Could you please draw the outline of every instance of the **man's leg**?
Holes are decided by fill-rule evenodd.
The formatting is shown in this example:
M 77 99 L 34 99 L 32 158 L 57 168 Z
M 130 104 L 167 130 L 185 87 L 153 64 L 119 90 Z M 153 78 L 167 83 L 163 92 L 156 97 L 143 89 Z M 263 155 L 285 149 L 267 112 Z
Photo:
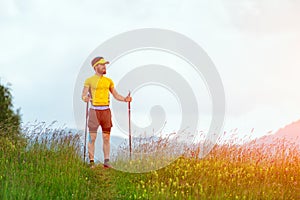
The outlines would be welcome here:
M 97 132 L 94 132 L 90 131 L 89 134 L 88 149 L 89 158 L 90 162 L 92 161 L 93 163 L 94 159 L 95 145 L 95 141 L 97 136 Z
M 101 110 L 96 112 L 99 122 L 100 126 L 101 124 L 102 130 L 103 145 L 104 161 L 104 167 L 111 167 L 109 163 L 110 153 L 110 135 L 112 124 L 111 116 L 111 112 L 110 109 L 106 109 L 108 110 Z
M 105 127 L 102 134 L 103 140 L 103 144 L 104 160 L 107 161 L 108 161 L 110 157 L 110 128 L 106 128 L 105 130 Z
M 96 138 L 97 136 L 97 132 L 99 125 L 98 119 L 97 118 L 96 113 L 94 109 L 90 109 L 89 116 L 88 126 L 89 130 L 88 150 L 88 151 L 90 163 L 93 163 L 94 161 L 95 143 Z

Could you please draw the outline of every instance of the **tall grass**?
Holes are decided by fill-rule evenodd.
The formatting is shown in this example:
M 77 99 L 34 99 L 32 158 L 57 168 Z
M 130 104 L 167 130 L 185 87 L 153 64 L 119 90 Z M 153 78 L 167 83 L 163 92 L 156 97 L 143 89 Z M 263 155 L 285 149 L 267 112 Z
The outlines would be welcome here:
M 172 133 L 164 136 L 153 137 L 155 136 L 148 137 L 136 136 L 132 138 L 132 152 L 130 155 L 130 148 L 129 150 L 128 140 L 124 140 L 124 142 L 120 144 L 116 152 L 113 152 L 111 156 L 111 163 L 113 164 L 114 168 L 120 170 L 132 173 L 143 173 L 159 169 L 164 167 L 176 160 L 179 156 L 183 154 L 186 144 L 182 143 L 178 143 L 177 141 L 187 134 L 182 133 L 178 134 Z M 177 136 L 180 135 L 181 137 Z
M 209 155 L 200 160 L 195 153 L 197 150 L 180 158 L 170 165 L 162 169 L 148 173 L 146 177 L 136 182 L 138 188 L 132 199 L 300 199 L 300 151 L 294 144 L 282 145 L 288 143 L 285 141 L 277 141 L 272 145 L 265 145 L 252 141 L 251 145 L 244 145 L 228 144 L 216 145 Z
M 58 128 L 46 127 L 44 123 L 36 123 L 23 127 L 23 135 L 27 140 L 27 145 L 22 147 L 17 147 L 13 145 L 5 145 L 9 147 L 1 149 L 0 154 L 0 199 L 83 199 L 89 197 L 89 192 L 90 172 L 87 167 L 83 164 L 80 151 L 81 146 L 78 134 L 70 134 L 67 129 Z M 14 141 L 9 142 L 13 144 Z
M 181 157 L 175 160 L 165 167 L 146 173 L 128 173 L 112 169 L 103 169 L 102 165 L 97 165 L 94 169 L 90 169 L 82 160 L 82 144 L 79 133 L 70 132 L 66 127 L 53 128 L 53 124 L 48 126 L 43 123 L 26 124 L 22 130 L 27 142 L 19 143 L 8 138 L 6 144 L 1 146 L 0 157 L 0 199 L 126 199 L 266 199 L 300 199 L 300 152 L 297 145 L 286 141 L 273 141 L 273 143 L 264 144 L 256 141 L 242 145 L 233 140 L 218 143 L 207 156 L 202 159 L 197 158 L 201 153 L 200 145 L 189 146 Z M 152 160 L 166 159 L 163 153 L 163 146 L 169 146 L 167 154 L 172 155 L 172 153 L 182 151 L 182 146 L 177 147 L 171 144 L 175 141 L 164 138 L 156 138 L 153 143 L 147 144 L 142 140 L 136 142 L 134 152 L 136 156 L 131 158 L 137 163 L 141 153 L 159 151 Z M 129 160 L 119 158 L 116 162 L 126 162 Z M 126 146 L 120 146 L 121 151 L 125 152 Z M 144 160 L 143 166 L 152 164 Z

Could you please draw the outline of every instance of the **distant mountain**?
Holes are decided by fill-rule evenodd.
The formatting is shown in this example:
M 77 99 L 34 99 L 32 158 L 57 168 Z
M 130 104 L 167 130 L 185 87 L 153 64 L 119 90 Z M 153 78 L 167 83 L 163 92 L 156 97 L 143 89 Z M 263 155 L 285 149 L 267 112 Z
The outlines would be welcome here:
M 110 139 L 111 143 L 117 145 L 117 146 L 129 140 L 127 139 L 129 138 L 125 138 L 117 136 L 111 135 Z
M 300 120 L 298 120 L 280 129 L 276 132 L 273 134 L 264 136 L 255 140 L 255 144 L 260 145 L 271 145 L 276 146 L 283 145 L 287 146 L 294 145 L 300 149 Z
M 300 135 L 300 120 L 298 120 L 288 125 L 283 128 L 280 129 L 274 134 L 278 137 L 283 137 L 285 138 L 296 142 L 297 140 L 299 143 Z

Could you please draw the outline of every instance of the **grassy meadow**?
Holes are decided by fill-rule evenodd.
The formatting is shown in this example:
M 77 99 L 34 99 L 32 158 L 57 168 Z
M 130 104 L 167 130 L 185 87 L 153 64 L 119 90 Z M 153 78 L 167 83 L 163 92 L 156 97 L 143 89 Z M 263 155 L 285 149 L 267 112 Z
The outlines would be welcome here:
M 216 145 L 209 155 L 202 159 L 197 158 L 198 149 L 191 150 L 181 157 L 164 168 L 146 173 L 128 173 L 111 169 L 104 169 L 100 164 L 92 169 L 82 161 L 82 146 L 80 138 L 80 134 L 68 132 L 66 128 L 53 128 L 42 123 L 38 123 L 34 125 L 27 125 L 22 130 L 25 141 L 19 145 L 19 141 L 6 137 L 10 130 L 0 128 L 1 135 L 0 158 L 0 199 L 125 199 L 296 199 L 300 199 L 300 154 L 298 149 L 290 147 L 288 153 L 284 147 L 276 146 L 255 145 L 255 141 L 248 147 L 231 144 Z

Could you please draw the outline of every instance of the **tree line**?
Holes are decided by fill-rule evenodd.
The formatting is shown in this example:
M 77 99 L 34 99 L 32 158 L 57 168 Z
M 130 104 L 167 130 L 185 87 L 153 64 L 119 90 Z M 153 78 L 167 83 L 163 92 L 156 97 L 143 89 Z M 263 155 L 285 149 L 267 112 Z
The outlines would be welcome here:
M 3 86 L 5 85 L 0 84 L 0 146 L 1 150 L 7 150 L 8 148 L 12 148 L 16 149 L 16 147 L 24 145 L 24 141 L 25 141 L 24 137 L 22 136 L 20 127 L 21 121 L 20 109 L 14 110 L 13 107 L 12 99 L 13 99 L 9 85 Z

